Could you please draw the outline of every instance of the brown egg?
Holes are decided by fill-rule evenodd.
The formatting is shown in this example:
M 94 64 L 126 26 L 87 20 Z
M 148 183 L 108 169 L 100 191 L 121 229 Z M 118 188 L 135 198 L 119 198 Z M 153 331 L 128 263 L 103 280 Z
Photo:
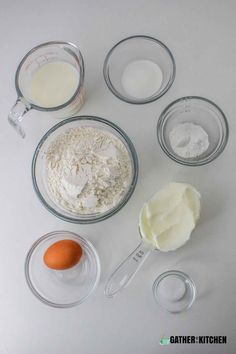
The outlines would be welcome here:
M 57 242 L 53 244 L 48 248 L 44 254 L 44 262 L 46 266 L 52 269 L 59 270 L 63 270 L 68 269 L 76 265 L 80 260 L 83 252 L 81 246 L 76 242 L 72 240 L 66 239 Z

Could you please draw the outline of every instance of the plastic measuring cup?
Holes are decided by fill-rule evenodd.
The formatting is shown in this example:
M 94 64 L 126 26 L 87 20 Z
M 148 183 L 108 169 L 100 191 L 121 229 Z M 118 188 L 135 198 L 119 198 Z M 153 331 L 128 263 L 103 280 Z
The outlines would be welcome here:
M 157 249 L 143 239 L 138 246 L 115 270 L 111 275 L 106 283 L 104 292 L 107 297 L 111 298 L 124 288 L 127 287 L 136 274 L 152 251 Z
M 23 139 L 26 136 L 21 124 L 23 117 L 30 109 L 33 109 L 46 112 L 50 112 L 55 118 L 62 118 L 73 115 L 81 108 L 84 102 L 84 64 L 82 55 L 77 46 L 68 42 L 53 41 L 51 42 L 44 43 L 30 50 L 22 59 L 17 69 L 15 77 L 15 85 L 18 97 L 16 102 L 9 114 L 8 119 L 9 123 L 13 126 Z M 64 102 L 58 106 L 54 107 L 42 107 L 36 104 L 31 97 L 30 89 L 33 76 L 38 69 L 46 64 L 52 63 L 53 62 L 63 62 L 72 65 L 79 75 L 78 86 L 71 98 L 66 102 Z
M 120 291 L 124 288 L 127 287 L 144 262 L 153 250 L 157 250 L 163 252 L 164 250 L 156 244 L 154 244 L 146 240 L 146 231 L 144 227 L 139 227 L 139 232 L 142 240 L 138 246 L 134 250 L 116 269 L 111 275 L 107 282 L 105 286 L 105 290 L 104 292 L 107 297 L 112 297 L 116 295 Z M 183 239 L 179 245 L 175 246 L 172 250 L 176 250 L 183 245 L 189 240 L 189 236 L 188 238 Z M 139 221 L 139 226 L 141 223 L 142 213 L 146 205 L 146 202 L 141 210 Z M 168 250 L 164 251 L 167 252 Z M 170 199 L 169 202 L 170 205 Z

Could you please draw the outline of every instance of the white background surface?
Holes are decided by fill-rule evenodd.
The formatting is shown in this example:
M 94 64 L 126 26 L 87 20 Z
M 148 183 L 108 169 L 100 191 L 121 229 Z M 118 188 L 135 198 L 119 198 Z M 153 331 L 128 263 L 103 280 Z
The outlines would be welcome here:
M 159 353 L 200 354 L 234 354 L 236 350 L 236 328 L 235 283 L 236 247 L 235 224 L 236 194 L 235 184 L 236 178 L 235 156 L 236 140 L 235 100 L 236 64 L 236 0 L 230 0 L 171 0 L 120 0 L 85 1 L 79 0 L 56 1 L 0 0 L 0 17 L 1 62 L 0 69 L 0 105 L 1 109 L 0 150 L 1 165 L 0 182 L 1 195 L 0 278 L 0 354 L 153 354 Z M 38 200 L 32 188 L 30 169 L 32 156 L 35 146 L 46 130 L 57 122 L 46 115 L 31 110 L 25 121 L 27 137 L 23 142 L 8 125 L 6 118 L 9 110 L 16 98 L 14 86 L 14 73 L 21 58 L 30 48 L 42 42 L 58 39 L 73 42 L 79 46 L 85 59 L 87 100 L 80 113 L 101 116 L 116 123 L 127 132 L 136 147 L 140 164 L 140 172 L 137 187 L 130 201 L 119 213 L 108 220 L 97 224 L 84 226 L 71 224 L 61 221 L 45 210 Z M 39 302 L 27 288 L 24 276 L 24 262 L 26 253 L 34 241 L 42 235 L 59 228 L 74 231 L 88 238 L 96 247 L 101 258 L 102 274 L 100 284 L 90 299 L 80 306 L 65 310 L 51 308 Z M 202 194 L 202 218 L 189 243 L 174 253 L 164 254 L 154 252 L 130 286 L 113 300 L 106 299 L 103 293 L 105 281 L 115 266 L 129 254 L 139 241 L 137 228 L 139 211 L 144 201 L 168 181 L 186 181 L 193 184 Z M 169 102 L 184 95 L 199 95 L 214 100 L 224 111 L 230 124 L 230 140 L 224 153 L 213 163 L 204 167 L 190 168 L 177 165 L 165 156 L 158 145 L 155 132 L 158 116 Z M 177 76 L 172 88 L 159 101 L 141 106 L 130 105 L 120 101 L 109 92 L 102 77 L 102 65 L 107 52 L 118 40 L 134 34 L 144 34 L 154 36 L 167 44 L 175 57 L 177 68 Z M 162 272 L 173 268 L 185 271 L 195 280 L 199 296 L 190 311 L 177 315 L 171 315 L 162 310 L 155 304 L 151 290 L 154 279 Z M 228 345 L 179 345 L 159 346 L 161 335 L 228 335 Z

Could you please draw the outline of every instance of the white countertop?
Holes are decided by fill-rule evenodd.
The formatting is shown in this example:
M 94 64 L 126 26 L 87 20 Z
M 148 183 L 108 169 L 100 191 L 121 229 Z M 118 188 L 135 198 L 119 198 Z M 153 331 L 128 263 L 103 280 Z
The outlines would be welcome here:
M 236 24 L 235 20 L 236 0 L 208 0 L 204 1 L 184 0 L 133 0 L 121 1 L 69 0 L 13 1 L 1 0 L 0 21 L 1 55 L 0 78 L 1 127 L 0 132 L 1 178 L 0 297 L 0 354 L 154 354 L 158 353 L 179 354 L 234 354 L 236 350 L 236 309 L 235 302 L 236 284 L 235 280 L 236 252 L 235 218 L 236 202 L 236 168 L 234 155 L 236 150 L 235 88 L 236 76 Z M 49 40 L 63 40 L 73 42 L 79 46 L 85 60 L 86 78 L 86 102 L 80 113 L 101 116 L 114 122 L 124 129 L 134 143 L 139 157 L 140 169 L 137 187 L 130 201 L 119 213 L 107 220 L 93 225 L 77 225 L 64 222 L 49 213 L 38 200 L 32 187 L 30 168 L 33 151 L 40 138 L 57 121 L 41 113 L 32 110 L 25 119 L 26 139 L 22 141 L 7 123 L 7 115 L 16 98 L 14 86 L 14 73 L 21 58 L 33 46 Z M 26 253 L 35 240 L 48 232 L 61 229 L 74 231 L 89 239 L 96 247 L 101 258 L 102 272 L 100 284 L 88 301 L 77 307 L 64 310 L 51 308 L 38 301 L 27 287 L 24 275 L 24 264 Z M 202 215 L 201 220 L 190 242 L 176 252 L 165 254 L 153 252 L 129 287 L 114 299 L 107 299 L 103 294 L 105 281 L 116 265 L 126 257 L 139 242 L 138 227 L 138 214 L 143 202 L 168 181 L 185 181 L 194 185 L 202 193 Z M 168 159 L 161 150 L 157 142 L 155 130 L 159 114 L 172 100 L 186 95 L 197 95 L 209 98 L 220 106 L 228 118 L 230 129 L 230 139 L 226 149 L 216 161 L 203 167 L 191 168 L 181 166 Z M 108 50 L 120 39 L 135 34 L 144 34 L 153 36 L 166 43 L 175 57 L 177 68 L 176 80 L 170 90 L 160 99 L 148 105 L 132 105 L 119 101 L 106 87 L 102 74 L 103 61 Z M 197 300 L 189 311 L 176 315 L 167 314 L 155 304 L 152 292 L 152 283 L 160 273 L 170 269 L 179 269 L 189 274 L 196 282 L 198 293 Z M 195 345 L 179 344 L 160 346 L 159 342 L 162 335 L 227 335 L 228 344 Z

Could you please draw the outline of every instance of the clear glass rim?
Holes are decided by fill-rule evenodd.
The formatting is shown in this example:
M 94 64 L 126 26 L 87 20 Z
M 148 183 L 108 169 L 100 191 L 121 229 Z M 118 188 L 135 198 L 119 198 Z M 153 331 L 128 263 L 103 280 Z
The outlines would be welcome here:
M 24 98 L 30 106 L 32 108 L 41 111 L 56 111 L 64 108 L 74 101 L 75 97 L 76 97 L 83 87 L 84 81 L 84 63 L 82 55 L 78 47 L 74 44 L 70 42 L 58 41 L 49 41 L 36 46 L 26 53 L 24 57 L 23 57 L 18 66 L 15 76 L 15 87 L 17 92 L 18 98 Z M 75 92 L 71 98 L 66 102 L 61 105 L 54 107 L 42 107 L 28 101 L 24 96 L 19 86 L 19 75 L 22 67 L 26 59 L 33 53 L 39 49 L 43 47 L 49 46 L 51 45 L 65 45 L 69 46 L 73 49 L 70 53 L 75 59 L 79 65 L 80 67 L 80 77 L 78 86 Z M 74 53 L 73 50 L 77 50 L 77 53 Z M 79 55 L 79 59 L 78 61 L 78 57 Z
M 135 189 L 137 182 L 139 170 L 137 153 L 132 142 L 125 132 L 115 124 L 103 118 L 92 116 L 87 116 L 78 116 L 66 119 L 59 123 L 55 125 L 45 133 L 46 134 L 42 137 L 35 150 L 32 161 L 31 170 L 33 185 L 36 194 L 46 209 L 59 218 L 65 221 L 71 222 L 79 224 L 90 224 L 102 221 L 112 216 L 118 212 L 129 200 L 133 193 Z M 133 166 L 133 173 L 132 180 L 126 194 L 120 202 L 115 207 L 100 215 L 100 213 L 96 214 L 88 214 L 83 217 L 75 218 L 77 217 L 69 217 L 62 214 L 57 211 L 49 205 L 43 197 L 38 186 L 37 181 L 35 170 L 38 156 L 40 151 L 41 147 L 48 137 L 55 131 L 62 126 L 75 121 L 85 121 L 88 120 L 98 122 L 107 125 L 115 130 L 126 142 L 131 155 Z
M 133 35 L 135 36 L 130 36 L 123 39 L 117 43 L 110 49 L 105 58 L 104 64 L 103 67 L 103 73 L 104 79 L 109 90 L 118 98 L 123 101 L 127 103 L 134 104 L 145 104 L 153 102 L 161 97 L 169 90 L 173 83 L 175 78 L 176 72 L 176 64 L 173 56 L 171 51 L 170 50 L 164 43 L 157 39 L 153 37 L 145 35 Z M 158 94 L 145 99 L 132 99 L 122 95 L 116 90 L 111 81 L 109 77 L 109 72 L 108 68 L 109 64 L 109 60 L 111 56 L 117 47 L 124 42 L 130 40 L 139 38 L 152 41 L 162 47 L 168 54 L 171 60 L 172 64 L 172 75 L 165 88 Z
M 30 289 L 35 296 L 43 303 L 52 307 L 61 308 L 67 308 L 76 306 L 84 302 L 93 292 L 97 286 L 99 282 L 101 274 L 101 266 L 100 259 L 96 250 L 90 241 L 73 232 L 68 231 L 64 231 L 54 231 L 42 236 L 37 240 L 33 244 L 28 252 L 26 256 L 25 262 L 25 266 L 24 268 L 26 281 Z M 42 242 L 50 237 L 60 235 L 65 233 L 75 237 L 87 244 L 93 253 L 97 268 L 96 279 L 93 286 L 87 295 L 81 299 L 72 303 L 66 304 L 58 304 L 50 301 L 46 299 L 41 295 L 38 292 L 35 288 L 31 280 L 29 273 L 29 266 L 32 254 L 38 246 Z
M 159 275 L 155 280 L 152 287 L 153 295 L 155 300 L 158 304 L 169 312 L 172 313 L 180 313 L 185 311 L 191 307 L 194 302 L 195 301 L 197 292 L 195 283 L 194 282 L 190 276 L 183 272 L 178 270 L 168 270 L 170 271 L 166 271 Z M 192 294 L 192 298 L 191 300 L 186 307 L 181 310 L 177 311 L 171 311 L 166 307 L 161 304 L 158 300 L 157 296 L 156 295 L 156 291 L 159 285 L 162 280 L 171 275 L 176 275 L 182 277 L 183 279 L 188 281 L 190 285 Z
M 168 157 L 174 161 L 182 165 L 193 167 L 206 165 L 214 160 L 222 153 L 226 146 L 229 138 L 229 128 L 227 119 L 224 113 L 220 107 L 212 101 L 206 98 L 199 96 L 184 96 L 173 101 L 164 109 L 159 117 L 157 124 L 157 137 L 159 144 L 161 148 Z M 204 158 L 197 161 L 190 161 L 174 156 L 166 146 L 165 140 L 162 135 L 163 127 L 166 120 L 166 114 L 172 106 L 182 101 L 186 101 L 187 100 L 196 100 L 205 102 L 217 109 L 221 116 L 223 125 L 223 135 L 221 143 L 217 149 L 209 156 Z

